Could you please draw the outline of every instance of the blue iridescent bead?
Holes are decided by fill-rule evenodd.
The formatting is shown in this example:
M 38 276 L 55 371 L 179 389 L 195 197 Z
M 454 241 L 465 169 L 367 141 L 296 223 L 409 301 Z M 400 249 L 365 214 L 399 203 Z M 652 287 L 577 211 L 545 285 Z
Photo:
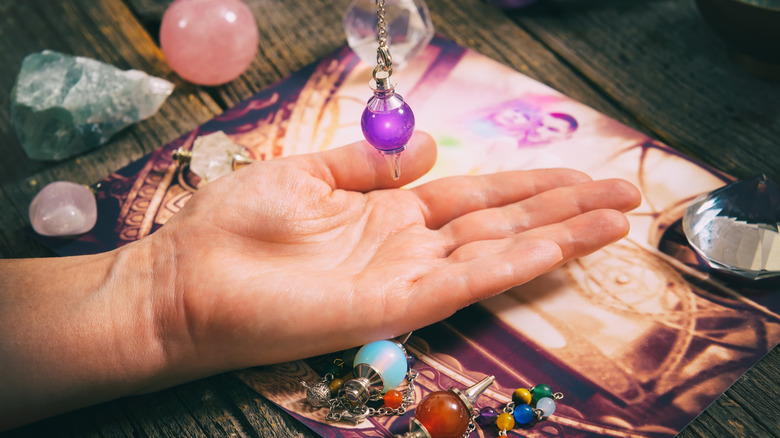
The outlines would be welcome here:
M 382 378 L 384 385 L 383 393 L 395 388 L 401 384 L 404 380 L 407 372 L 407 360 L 406 355 L 403 349 L 398 343 L 387 340 L 380 340 L 365 345 L 356 353 L 354 364 L 354 368 L 361 364 L 366 364 L 375 370 Z
M 515 407 L 513 414 L 515 421 L 519 424 L 528 424 L 533 420 L 534 416 L 534 412 L 532 408 L 528 405 L 523 404 Z

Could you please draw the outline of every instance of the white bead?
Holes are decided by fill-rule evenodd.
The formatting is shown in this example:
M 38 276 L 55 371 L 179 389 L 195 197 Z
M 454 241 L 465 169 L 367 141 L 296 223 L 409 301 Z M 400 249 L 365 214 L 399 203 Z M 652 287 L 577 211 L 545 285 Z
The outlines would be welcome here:
M 541 410 L 543 418 L 546 418 L 550 416 L 555 412 L 556 406 L 555 401 L 551 398 L 547 397 L 543 397 L 536 402 L 536 408 Z

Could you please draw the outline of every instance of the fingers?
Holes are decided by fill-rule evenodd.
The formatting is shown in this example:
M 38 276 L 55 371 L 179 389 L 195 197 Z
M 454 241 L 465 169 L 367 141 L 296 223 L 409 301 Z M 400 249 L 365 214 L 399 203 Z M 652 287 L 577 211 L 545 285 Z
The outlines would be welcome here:
M 552 189 L 590 181 L 589 177 L 583 173 L 568 169 L 539 169 L 541 170 L 505 172 L 475 177 L 452 177 L 430 182 L 412 189 L 424 206 L 427 226 L 432 229 L 437 229 L 453 219 L 474 211 L 513 203 Z
M 615 210 L 601 209 L 584 213 L 563 221 L 532 229 L 516 235 L 501 239 L 481 240 L 468 243 L 454 250 L 448 258 L 452 261 L 459 262 L 480 258 L 483 254 L 491 254 L 497 251 L 503 251 L 526 239 L 553 241 L 560 249 L 562 261 L 567 261 L 571 259 L 592 253 L 602 247 L 620 239 L 628 233 L 629 224 L 624 214 Z
M 420 313 L 417 318 L 429 318 L 431 323 L 447 317 L 459 309 L 504 291 L 514 286 L 527 282 L 559 265 L 564 259 L 560 248 L 553 240 L 528 238 L 520 239 L 516 237 L 499 241 L 483 242 L 459 254 L 450 256 L 448 264 L 418 281 L 417 285 L 419 293 L 415 295 L 414 306 L 406 311 Z
M 489 297 L 526 282 L 553 269 L 571 259 L 589 254 L 625 236 L 629 228 L 628 221 L 622 213 L 614 210 L 596 210 L 579 215 L 563 222 L 540 227 L 508 238 L 473 242 L 456 249 L 447 259 L 447 264 L 418 282 L 421 293 L 416 302 L 421 305 L 427 302 L 435 309 L 438 302 L 444 317 L 462 307 Z
M 410 140 L 405 151 L 401 153 L 401 175 L 398 181 L 393 180 L 384 156 L 364 141 L 357 142 L 340 148 L 306 156 L 310 160 L 312 174 L 328 183 L 334 189 L 340 189 L 364 192 L 376 189 L 399 187 L 417 179 L 428 171 L 436 161 L 436 149 L 434 139 L 425 132 L 416 131 Z
M 529 230 L 563 221 L 592 210 L 607 209 L 627 211 L 636 207 L 642 199 L 638 190 L 625 180 L 611 179 L 612 180 L 593 181 L 571 186 L 561 187 L 546 191 L 519 202 L 501 207 L 476 211 L 458 218 L 443 226 L 440 230 L 446 241 L 450 243 L 450 248 L 456 248 L 473 241 L 503 238 Z

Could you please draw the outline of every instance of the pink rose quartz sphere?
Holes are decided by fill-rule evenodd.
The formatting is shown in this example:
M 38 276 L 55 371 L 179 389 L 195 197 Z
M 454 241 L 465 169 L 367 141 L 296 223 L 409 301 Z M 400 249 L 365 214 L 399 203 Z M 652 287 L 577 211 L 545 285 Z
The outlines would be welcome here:
M 162 50 L 170 67 L 184 79 L 193 83 L 211 86 L 223 84 L 234 80 L 244 72 L 254 58 L 258 45 L 258 27 L 251 10 L 241 0 L 176 0 L 166 11 L 162 20 L 160 32 L 160 42 Z
M 32 227 L 39 234 L 46 236 L 68 236 L 82 234 L 92 229 L 96 223 L 97 217 L 97 207 L 94 195 L 87 187 L 73 182 L 59 181 L 46 185 L 33 199 L 29 208 L 29 215 Z

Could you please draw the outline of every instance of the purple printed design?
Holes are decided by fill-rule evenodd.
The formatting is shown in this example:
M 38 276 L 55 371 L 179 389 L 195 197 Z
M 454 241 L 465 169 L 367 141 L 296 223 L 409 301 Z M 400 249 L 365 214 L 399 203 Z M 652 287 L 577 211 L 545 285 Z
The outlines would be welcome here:
M 511 430 L 511 436 L 622 437 L 672 437 L 780 341 L 780 280 L 751 282 L 710 272 L 689 247 L 678 226 L 684 207 L 696 196 L 721 186 L 731 179 L 511 69 L 444 39 L 435 38 L 423 53 L 395 76 L 414 112 L 417 128 L 431 133 L 439 145 L 438 163 L 420 182 L 444 176 L 544 167 L 569 167 L 587 172 L 596 179 L 618 177 L 632 181 L 642 192 L 643 204 L 628 215 L 632 227 L 628 238 L 515 289 L 461 311 L 444 321 L 416 331 L 407 346 L 418 359 L 417 401 L 432 391 L 468 386 L 490 374 L 497 378 L 476 407 L 504 405 L 515 388 L 545 383 L 566 394 L 552 417 L 536 426 Z M 186 202 L 201 182 L 171 161 L 171 154 L 177 147 L 189 147 L 198 136 L 221 130 L 258 160 L 318 151 L 363 139 L 360 126 L 370 71 L 346 47 L 253 97 L 135 163 L 105 178 L 98 194 L 98 226 L 78 240 L 47 239 L 43 240 L 62 255 L 108 250 L 152 233 Z M 317 381 L 322 357 L 312 359 L 237 372 L 246 383 L 322 435 L 329 437 L 386 437 L 406 431 L 410 416 L 373 418 L 357 426 L 326 422 L 325 410 L 308 407 L 300 380 Z M 477 428 L 471 436 L 495 436 L 496 430 Z

